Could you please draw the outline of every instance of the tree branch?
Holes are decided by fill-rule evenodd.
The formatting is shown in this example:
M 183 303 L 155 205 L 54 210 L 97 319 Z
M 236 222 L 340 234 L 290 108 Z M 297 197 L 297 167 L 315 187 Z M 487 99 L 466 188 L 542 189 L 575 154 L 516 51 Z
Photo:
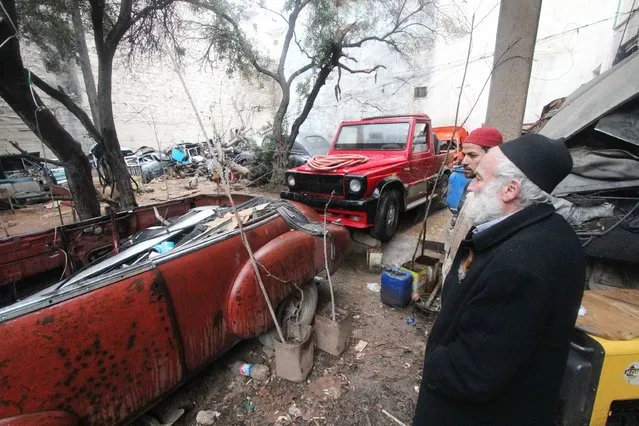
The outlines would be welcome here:
M 63 163 L 56 160 L 49 159 L 45 159 L 37 156 L 32 155 L 23 149 L 15 141 L 7 141 L 18 151 L 20 152 L 21 156 L 28 160 L 35 162 L 52 164 L 60 167 L 64 167 Z
M 313 61 L 313 57 L 304 49 L 297 37 L 295 31 L 294 33 L 294 40 L 299 49 L 306 57 L 312 61 Z
M 376 65 L 375 67 L 368 69 L 360 69 L 354 70 L 341 63 L 338 63 L 339 68 L 343 69 L 348 72 L 353 74 L 362 73 L 369 74 L 374 72 L 381 68 L 385 69 L 387 68 L 383 65 Z
M 292 73 L 287 82 L 287 84 L 290 88 L 290 86 L 295 79 L 300 75 L 313 68 L 315 64 L 311 63 L 310 63 Z
M 311 0 L 304 0 L 300 3 L 297 2 L 300 0 L 296 0 L 296 5 L 289 16 L 288 25 L 288 29 L 283 44 L 279 62 L 278 67 L 278 75 L 282 81 L 285 80 L 284 71 L 286 60 L 290 46 L 291 41 L 295 32 L 296 22 L 300 12 L 309 4 Z
M 115 50 L 124 35 L 132 25 L 132 9 L 133 7 L 132 0 L 121 0 L 118 18 L 115 24 L 109 33 L 106 38 L 105 45 L 106 49 L 111 53 L 115 53 Z
M 66 108 L 76 117 L 91 136 L 98 144 L 102 144 L 102 137 L 99 131 L 95 127 L 93 123 L 85 111 L 81 108 L 66 94 L 63 91 L 55 89 L 39 77 L 32 72 L 31 73 L 32 81 L 37 87 L 49 96 L 59 102 Z
M 417 9 L 407 14 L 403 19 L 401 16 L 405 8 L 406 1 L 404 1 L 395 21 L 395 24 L 393 28 L 385 34 L 381 36 L 373 36 L 365 37 L 358 41 L 357 42 L 344 44 L 343 48 L 352 48 L 361 47 L 365 42 L 372 41 L 376 41 L 388 44 L 401 54 L 401 50 L 395 42 L 389 37 L 400 32 L 404 32 L 408 28 L 415 25 L 421 25 L 430 30 L 433 31 L 425 25 L 413 23 L 409 24 L 405 27 L 403 27 L 408 21 L 416 15 L 424 10 L 427 4 L 428 3 L 422 3 Z
M 281 13 L 267 7 L 263 4 L 257 3 L 259 2 L 252 1 L 251 3 L 255 4 L 259 7 L 276 15 L 283 19 L 284 22 L 288 24 L 288 19 Z
M 157 4 L 148 6 L 144 8 L 134 15 L 131 21 L 131 25 L 135 24 L 135 23 L 149 15 L 151 12 L 159 10 L 164 8 L 168 6 L 176 0 L 165 0 Z
M 230 16 L 226 13 L 209 4 L 196 0 L 179 0 L 210 11 L 212 12 L 232 26 L 238 38 L 246 53 L 246 54 L 251 55 L 250 62 L 257 71 L 273 79 L 281 85 L 286 84 L 286 80 L 281 80 L 277 74 L 260 65 L 255 57 L 252 53 L 248 42 L 244 37 L 242 32 L 237 22 Z
M 362 46 L 365 42 L 372 41 L 376 41 L 390 45 L 395 50 L 401 54 L 401 50 L 397 44 L 392 40 L 386 39 L 395 32 L 391 33 L 388 33 L 382 37 L 372 36 L 366 37 L 357 42 L 353 43 L 344 44 L 343 48 L 358 48 Z

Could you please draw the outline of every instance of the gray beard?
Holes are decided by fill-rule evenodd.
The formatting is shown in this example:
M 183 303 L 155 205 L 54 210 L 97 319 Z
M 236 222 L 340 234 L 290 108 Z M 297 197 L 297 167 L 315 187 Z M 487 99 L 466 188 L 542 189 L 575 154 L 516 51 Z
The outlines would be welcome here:
M 501 187 L 501 182 L 494 182 L 480 193 L 470 192 L 467 194 L 463 209 L 472 226 L 476 226 L 499 218 L 503 216 L 502 206 L 497 201 L 497 196 L 498 192 Z

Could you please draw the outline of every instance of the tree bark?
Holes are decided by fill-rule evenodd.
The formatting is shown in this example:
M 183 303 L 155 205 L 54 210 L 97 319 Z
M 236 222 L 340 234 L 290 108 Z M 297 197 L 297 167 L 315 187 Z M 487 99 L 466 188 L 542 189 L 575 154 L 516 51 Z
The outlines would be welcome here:
M 0 51 L 0 95 L 25 123 L 37 136 L 42 138 L 44 144 L 48 146 L 65 165 L 69 187 L 73 196 L 75 207 L 81 219 L 86 219 L 100 215 L 100 209 L 96 191 L 92 181 L 90 164 L 80 145 L 60 124 L 52 113 L 46 108 L 37 94 L 30 91 L 27 75 L 23 65 L 18 40 L 14 38 L 5 44 Z M 7 19 L 1 19 L 0 24 L 0 40 L 5 40 L 14 33 L 13 29 Z M 15 10 L 15 0 L 10 0 L 2 2 L 13 22 L 18 26 Z
M 98 90 L 98 99 L 99 121 L 101 124 L 101 132 L 103 140 L 103 147 L 107 162 L 111 169 L 114 186 L 120 192 L 120 208 L 124 210 L 132 209 L 137 206 L 129 174 L 121 151 L 114 121 L 112 105 L 112 70 L 113 56 L 114 52 L 102 52 L 99 59 Z
M 282 98 L 274 119 L 273 126 L 273 134 L 275 141 L 275 151 L 273 159 L 273 172 L 271 176 L 271 182 L 275 184 L 284 183 L 284 174 L 287 164 L 288 150 L 286 149 L 287 145 L 287 139 L 284 135 L 284 120 L 290 101 L 290 86 L 287 84 L 280 84 L 282 89 Z
M 82 21 L 80 2 L 76 0 L 72 9 L 72 20 L 75 37 L 77 41 L 78 59 L 81 69 L 85 85 L 89 105 L 95 128 L 100 128 L 97 93 L 87 45 L 85 35 L 84 27 Z

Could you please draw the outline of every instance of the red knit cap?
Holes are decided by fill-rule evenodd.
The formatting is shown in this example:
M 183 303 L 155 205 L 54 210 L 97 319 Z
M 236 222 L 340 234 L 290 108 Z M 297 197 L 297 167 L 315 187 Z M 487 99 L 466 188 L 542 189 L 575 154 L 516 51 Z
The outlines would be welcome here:
M 476 129 L 471 132 L 463 142 L 477 145 L 489 148 L 494 147 L 503 143 L 503 137 L 501 133 L 495 128 L 491 127 L 482 127 Z

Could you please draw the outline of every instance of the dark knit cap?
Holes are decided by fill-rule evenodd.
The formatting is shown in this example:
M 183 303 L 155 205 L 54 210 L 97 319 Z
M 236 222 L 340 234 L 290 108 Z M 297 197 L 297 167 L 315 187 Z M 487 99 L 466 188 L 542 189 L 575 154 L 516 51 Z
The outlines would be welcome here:
M 551 193 L 555 188 L 572 170 L 573 163 L 572 158 L 563 140 L 554 140 L 538 134 L 527 134 L 498 146 L 509 160 L 523 172 L 526 177 L 547 193 Z

